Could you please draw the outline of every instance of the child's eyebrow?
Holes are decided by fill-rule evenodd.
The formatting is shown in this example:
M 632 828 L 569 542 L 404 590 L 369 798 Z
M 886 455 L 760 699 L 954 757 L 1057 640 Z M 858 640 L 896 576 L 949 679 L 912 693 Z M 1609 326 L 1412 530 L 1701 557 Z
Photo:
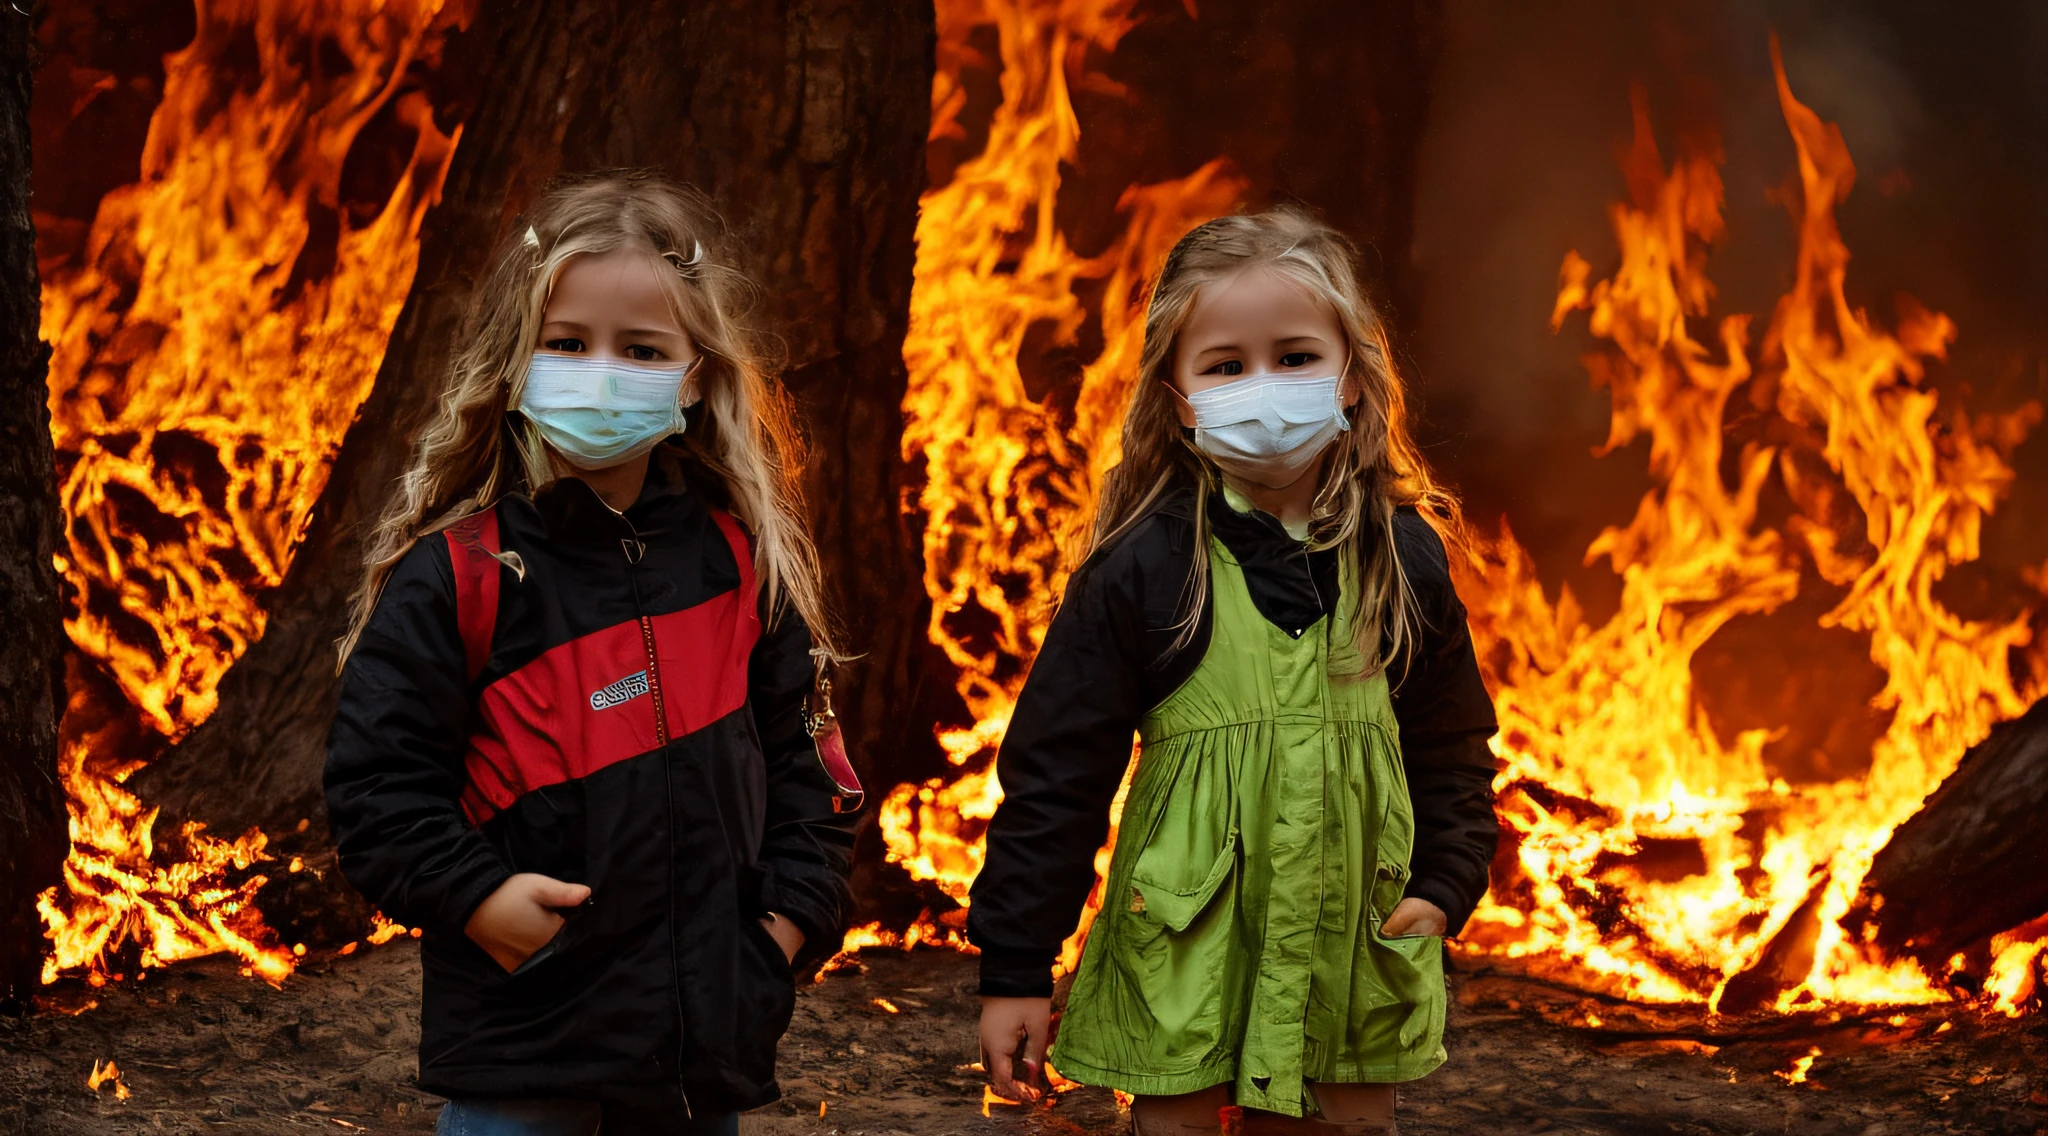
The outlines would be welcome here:
M 619 334 L 626 336 L 643 336 L 678 335 L 682 334 L 681 329 L 672 327 L 670 328 L 637 328 L 623 329 Z

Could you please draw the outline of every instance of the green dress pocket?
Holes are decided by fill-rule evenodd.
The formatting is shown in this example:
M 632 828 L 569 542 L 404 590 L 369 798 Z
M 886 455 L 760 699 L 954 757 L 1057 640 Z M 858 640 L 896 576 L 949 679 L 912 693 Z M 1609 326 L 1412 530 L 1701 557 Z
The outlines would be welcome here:
M 1115 961 L 1126 989 L 1141 993 L 1124 1011 L 1137 1020 L 1125 1023 L 1134 1036 L 1144 1037 L 1157 1073 L 1165 1075 L 1194 1070 L 1211 1058 L 1224 1040 L 1225 1003 L 1218 992 L 1234 988 L 1243 953 L 1236 927 L 1239 840 L 1234 827 L 1226 836 L 1222 847 L 1198 877 L 1165 845 L 1150 846 L 1134 865 L 1116 915 Z
M 1431 934 L 1388 938 L 1380 934 L 1380 918 L 1375 914 L 1370 921 L 1367 956 L 1371 990 L 1368 996 L 1354 1000 L 1353 1043 L 1365 1052 L 1411 1052 L 1441 1032 L 1445 1007 L 1444 976 L 1442 966 L 1443 938 Z

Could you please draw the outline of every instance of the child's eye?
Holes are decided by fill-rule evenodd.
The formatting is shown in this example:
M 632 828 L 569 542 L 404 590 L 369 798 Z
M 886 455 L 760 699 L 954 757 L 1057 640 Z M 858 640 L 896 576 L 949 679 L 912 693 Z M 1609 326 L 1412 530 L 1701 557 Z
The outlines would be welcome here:
M 1280 365 L 1285 368 L 1293 368 L 1305 366 L 1318 357 L 1312 353 L 1303 351 L 1284 354 L 1279 360 Z
M 650 362 L 663 358 L 661 352 L 653 348 L 642 345 L 632 345 L 626 348 L 627 356 L 635 361 Z
M 1219 374 L 1227 376 L 1235 376 L 1243 373 L 1243 363 L 1238 360 L 1227 360 L 1211 366 L 1203 374 Z
M 546 341 L 542 345 L 552 351 L 568 353 L 581 353 L 586 349 L 582 340 L 572 337 L 565 337 Z

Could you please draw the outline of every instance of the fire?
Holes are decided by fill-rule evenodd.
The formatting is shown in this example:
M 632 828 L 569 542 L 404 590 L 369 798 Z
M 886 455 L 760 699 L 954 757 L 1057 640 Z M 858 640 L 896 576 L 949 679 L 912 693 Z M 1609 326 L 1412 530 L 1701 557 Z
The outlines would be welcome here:
M 962 904 L 982 861 L 983 831 L 1001 797 L 992 758 L 1065 580 L 1065 559 L 1088 525 L 1102 475 L 1118 459 L 1117 426 L 1142 343 L 1142 290 L 1147 276 L 1185 229 L 1229 209 L 1244 186 L 1220 159 L 1179 180 L 1127 188 L 1119 204 L 1127 219 L 1123 233 L 1096 257 L 1077 255 L 1053 220 L 1062 162 L 1075 159 L 1079 128 L 1068 95 L 1069 78 L 1093 51 L 1109 52 L 1133 25 L 1133 0 L 942 0 L 937 9 L 946 59 L 968 58 L 967 36 L 976 26 L 993 25 L 1001 48 L 1001 95 L 983 152 L 922 198 L 906 364 L 904 458 L 923 467 L 925 587 L 934 604 L 928 635 L 957 669 L 956 686 L 974 722 L 937 735 L 959 775 L 896 788 L 879 811 L 889 857 Z M 1018 362 L 1028 332 L 1049 327 L 1055 344 L 1072 346 L 1091 319 L 1099 321 L 1103 350 L 1083 370 L 1071 411 L 1029 394 Z M 958 74 L 941 68 L 933 86 L 933 138 L 951 135 L 964 95 Z M 1081 298 L 1099 289 L 1099 305 Z
M 388 919 L 380 910 L 372 914 L 372 928 L 366 936 L 367 941 L 373 945 L 381 945 L 394 939 L 408 934 L 407 928 Z
M 123 975 L 106 971 L 110 953 L 126 939 L 136 942 L 139 967 L 147 968 L 226 950 L 245 960 L 245 971 L 276 984 L 292 972 L 294 955 L 276 944 L 250 901 L 266 877 L 246 873 L 264 854 L 266 838 L 254 830 L 231 842 L 206 835 L 200 823 L 186 822 L 179 834 L 185 858 L 159 863 L 150 834 L 157 814 L 119 784 L 140 765 L 130 762 L 98 777 L 87 771 L 89 756 L 83 746 L 68 743 L 61 769 L 68 790 L 72 852 L 62 868 L 69 902 L 59 902 L 56 887 L 40 896 L 37 904 L 53 946 L 44 962 L 42 981 L 52 984 L 62 973 L 82 973 L 96 986 Z M 230 872 L 243 876 L 239 883 L 229 882 Z
M 111 1083 L 114 1087 L 115 1099 L 124 1101 L 130 1098 L 130 1090 L 121 1079 L 121 1074 L 114 1060 L 110 1058 L 103 1063 L 96 1060 L 87 1081 L 88 1088 L 96 1094 L 103 1085 Z
M 2044 979 L 2044 971 L 2048 971 L 2048 915 L 2008 932 L 1993 937 L 1991 946 L 1993 957 L 1984 988 L 1993 1010 L 2017 1018 L 2029 1008 L 2040 1005 Z
M 108 193 L 79 248 L 43 250 L 42 336 L 52 344 L 50 406 L 67 527 L 56 562 L 73 600 L 65 627 L 82 658 L 112 679 L 144 726 L 170 742 L 210 715 L 221 676 L 264 630 L 263 596 L 281 582 L 344 433 L 369 388 L 414 273 L 420 220 L 438 195 L 460 133 L 438 128 L 425 95 L 404 83 L 411 67 L 434 64 L 448 30 L 468 22 L 467 0 L 383 0 L 298 6 L 262 0 L 200 0 L 193 44 L 167 58 L 163 102 L 152 119 L 139 182 Z M 63 773 L 70 800 L 72 846 L 63 887 L 41 902 L 53 947 L 44 980 L 66 971 L 103 975 L 109 951 L 133 941 L 145 966 L 226 950 L 274 982 L 292 969 L 249 901 L 262 876 L 227 884 L 222 872 L 266 859 L 262 833 L 222 842 L 187 824 L 174 847 L 154 847 L 154 814 L 120 785 L 140 764 L 130 755 L 99 751 L 76 704 L 66 718 Z M 411 153 L 382 207 L 367 213 L 342 195 L 343 165 L 364 126 L 386 112 L 414 134 Z
M 1790 1070 L 1774 1072 L 1774 1075 L 1782 1079 L 1789 1085 L 1807 1084 L 1809 1072 L 1815 1060 L 1823 1053 L 1819 1047 L 1811 1047 L 1808 1053 L 1795 1059 Z M 1822 1087 L 1816 1083 L 1814 1087 Z
M 1798 275 L 1756 342 L 1748 315 L 1716 320 L 1706 254 L 1724 236 L 1718 152 L 1686 151 L 1667 169 L 1639 99 L 1635 143 L 1623 163 L 1634 200 L 1610 211 L 1622 263 L 1604 280 L 1575 252 L 1564 260 L 1553 326 L 1583 309 L 1604 350 L 1587 360 L 1595 383 L 1613 394 L 1608 452 L 1646 438 L 1655 486 L 1626 525 L 1608 528 L 1587 551 L 1622 577 L 1619 611 L 1595 626 L 1567 588 L 1552 598 L 1506 526 L 1456 567 L 1500 716 L 1501 814 L 1514 833 L 1512 884 L 1481 906 L 1462 948 L 1636 1000 L 1722 1006 L 1723 998 L 1782 1011 L 1822 1004 L 1910 1004 L 1946 1000 L 1950 991 L 1910 962 L 1884 959 L 1840 925 L 1873 857 L 1972 745 L 2043 692 L 2016 682 L 2007 657 L 2028 644 L 2027 619 L 1970 621 L 1945 608 L 1932 589 L 1951 567 L 1977 559 L 1980 528 L 2012 480 L 2008 456 L 2040 416 L 2039 406 L 1974 419 L 1942 412 L 1921 379 L 1957 332 L 1953 322 L 1908 300 L 1889 331 L 1845 299 L 1847 252 L 1832 213 L 1854 178 L 1840 132 L 1797 101 L 1774 54 L 1782 110 L 1799 153 Z M 905 460 L 923 465 L 929 634 L 958 670 L 957 687 L 974 721 L 938 735 L 958 775 L 896 788 L 881 810 L 890 859 L 964 903 L 1000 793 L 991 762 L 1106 469 L 1117 460 L 1116 415 L 1135 369 L 1142 276 L 1181 230 L 1229 205 L 1244 187 L 1217 162 L 1181 181 L 1127 191 L 1130 227 L 1100 258 L 1077 257 L 1052 222 L 1060 159 L 1072 155 L 1076 126 L 1066 95 L 1067 70 L 1091 47 L 1109 51 L 1130 24 L 1127 3 L 941 3 L 941 34 L 961 59 L 970 28 L 993 22 L 1002 51 L 1002 96 L 984 152 L 924 197 L 907 364 Z M 1887 681 L 1875 704 L 1892 716 L 1860 776 L 1793 785 L 1766 766 L 1767 729 L 1724 734 L 1708 718 L 1693 689 L 1693 659 L 1731 620 L 1778 611 L 1817 578 L 1831 593 L 1821 626 L 1860 635 Z M 1083 372 L 1071 417 L 1027 393 L 1017 362 L 1029 328 L 1043 321 L 1067 344 L 1089 315 L 1073 285 L 1103 279 L 1102 354 Z M 1723 425 L 1738 394 L 1774 414 L 1786 427 L 1729 452 Z M 953 136 L 964 96 L 958 73 L 942 71 L 934 85 L 934 138 Z M 2003 990 L 2017 994 L 2037 955 L 2001 937 Z M 1688 849 L 1688 871 L 1650 872 L 1635 862 L 1649 844 Z
M 1614 403 L 1608 451 L 1647 434 L 1654 488 L 1627 527 L 1607 529 L 1587 551 L 1622 576 L 1621 610 L 1602 627 L 1589 625 L 1567 589 L 1552 604 L 1510 533 L 1478 549 L 1460 582 L 1500 713 L 1501 813 L 1516 832 L 1516 885 L 1484 904 L 1466 937 L 1474 948 L 1640 1000 L 1719 1002 L 1735 978 L 1756 971 L 1777 1010 L 1820 1003 L 1903 1004 L 1947 997 L 1915 964 L 1883 960 L 1839 925 L 1877 851 L 1995 722 L 2021 714 L 2032 698 L 2017 687 L 2006 658 L 2029 640 L 2026 621 L 1967 621 L 1942 606 L 1932 589 L 1949 567 L 1977 558 L 1979 527 L 2013 477 L 2005 457 L 2040 415 L 2037 405 L 2003 416 L 1936 418 L 1936 393 L 1919 388 L 1927 360 L 1942 357 L 1956 325 L 1906 300 L 1897 330 L 1886 331 L 1845 299 L 1847 253 L 1832 215 L 1854 177 L 1839 131 L 1797 101 L 1777 63 L 1780 104 L 1799 153 L 1799 267 L 1752 360 L 1746 316 L 1722 318 L 1711 347 L 1691 334 L 1713 299 L 1704 256 L 1721 234 L 1718 156 L 1693 153 L 1664 169 L 1639 99 L 1635 143 L 1624 164 L 1636 200 L 1611 211 L 1622 262 L 1612 277 L 1588 285 L 1591 267 L 1574 253 L 1564 263 L 1555 321 L 1587 308 L 1591 333 L 1612 345 L 1587 363 Z M 1839 596 L 1821 624 L 1861 634 L 1888 681 L 1874 703 L 1893 717 L 1860 777 L 1791 786 L 1764 767 L 1764 730 L 1723 739 L 1693 696 L 1691 660 L 1733 617 L 1775 610 L 1799 591 L 1801 555 Z M 1732 393 L 1763 377 L 1794 443 L 1777 448 L 1752 443 L 1724 462 L 1722 412 Z M 1652 879 L 1629 863 L 1648 839 L 1696 846 L 1701 867 L 1677 880 Z M 1794 509 L 1781 531 L 1760 522 L 1758 501 L 1775 476 Z

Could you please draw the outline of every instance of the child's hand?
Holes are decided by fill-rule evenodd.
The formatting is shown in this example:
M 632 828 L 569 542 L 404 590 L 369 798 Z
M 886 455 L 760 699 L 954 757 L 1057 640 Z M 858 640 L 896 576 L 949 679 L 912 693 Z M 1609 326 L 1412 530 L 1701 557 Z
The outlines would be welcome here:
M 1382 938 L 1394 938 L 1443 935 L 1447 928 L 1447 916 L 1439 907 L 1420 897 L 1409 897 L 1401 900 L 1382 924 L 1380 933 Z
M 782 950 L 791 965 L 805 942 L 805 937 L 800 929 L 790 920 L 775 913 L 770 913 L 759 920 Z
M 989 1076 L 992 1090 L 1003 1099 L 1015 1102 L 1038 1099 L 1043 1093 L 1042 1072 L 1051 1019 L 1051 999 L 1038 997 L 984 997 L 980 1026 L 980 1044 L 984 1066 Z
M 535 873 L 521 873 L 511 876 L 478 907 L 465 927 L 465 933 L 491 956 L 507 973 L 515 969 L 556 936 L 566 920 L 557 910 L 577 907 L 590 897 L 590 887 L 569 883 Z

